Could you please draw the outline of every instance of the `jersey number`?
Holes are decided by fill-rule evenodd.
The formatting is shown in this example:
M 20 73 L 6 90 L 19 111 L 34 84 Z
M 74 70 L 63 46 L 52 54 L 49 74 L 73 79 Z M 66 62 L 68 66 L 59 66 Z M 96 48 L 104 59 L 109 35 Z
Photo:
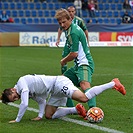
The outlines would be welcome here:
M 63 85 L 63 89 L 60 90 L 65 94 L 67 94 L 68 87 L 64 86 Z

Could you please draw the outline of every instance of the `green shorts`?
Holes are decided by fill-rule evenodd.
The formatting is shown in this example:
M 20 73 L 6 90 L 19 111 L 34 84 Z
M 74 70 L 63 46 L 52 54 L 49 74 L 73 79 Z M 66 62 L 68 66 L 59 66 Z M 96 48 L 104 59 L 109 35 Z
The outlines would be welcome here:
M 92 75 L 94 71 L 94 64 L 91 64 L 91 66 L 86 65 L 82 65 L 78 67 L 74 66 L 76 67 L 72 67 L 67 70 L 64 74 L 64 76 L 68 77 L 74 84 L 75 86 L 79 87 L 80 85 L 78 84 L 82 81 L 88 81 L 90 84 L 92 80 Z

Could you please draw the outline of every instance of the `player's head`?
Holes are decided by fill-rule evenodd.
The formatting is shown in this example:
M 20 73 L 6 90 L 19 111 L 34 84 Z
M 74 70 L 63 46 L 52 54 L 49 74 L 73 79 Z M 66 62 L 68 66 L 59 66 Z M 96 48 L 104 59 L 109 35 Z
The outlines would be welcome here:
M 0 98 L 2 101 L 2 103 L 8 104 L 7 103 L 16 101 L 16 100 L 20 99 L 20 97 L 17 93 L 15 88 L 7 88 L 9 89 L 5 89 L 2 93 L 2 96 Z
M 67 9 L 72 19 L 73 19 L 76 13 L 76 10 L 74 6 L 69 6 Z
M 57 20 L 60 26 L 65 30 L 67 30 L 71 24 L 72 20 L 71 22 L 71 17 L 69 13 L 66 9 L 60 8 L 62 9 L 57 10 L 55 16 L 55 17 Z

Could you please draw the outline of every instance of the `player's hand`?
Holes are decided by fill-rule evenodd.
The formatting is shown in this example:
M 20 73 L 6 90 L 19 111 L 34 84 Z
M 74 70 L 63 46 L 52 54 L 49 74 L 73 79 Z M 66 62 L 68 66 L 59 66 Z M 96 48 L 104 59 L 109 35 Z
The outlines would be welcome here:
M 10 125 L 12 123 L 16 123 L 16 121 L 14 120 L 9 121 Z
M 60 40 L 59 42 L 59 40 L 54 44 L 58 47 L 59 47 Z
M 66 64 L 63 59 L 60 61 L 61 66 L 67 65 Z
M 31 119 L 33 121 L 39 121 L 43 119 L 39 117 L 38 117 Z

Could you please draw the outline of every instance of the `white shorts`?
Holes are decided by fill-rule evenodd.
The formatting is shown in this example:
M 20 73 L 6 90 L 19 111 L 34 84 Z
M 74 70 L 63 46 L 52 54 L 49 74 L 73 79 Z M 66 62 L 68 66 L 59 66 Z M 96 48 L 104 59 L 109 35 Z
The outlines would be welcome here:
M 64 76 L 57 76 L 57 77 L 53 91 L 50 96 L 47 103 L 48 105 L 57 106 L 57 107 L 62 106 L 66 106 L 67 98 L 72 98 L 72 96 L 75 90 L 80 90 L 76 87 L 75 87 L 71 80 Z

